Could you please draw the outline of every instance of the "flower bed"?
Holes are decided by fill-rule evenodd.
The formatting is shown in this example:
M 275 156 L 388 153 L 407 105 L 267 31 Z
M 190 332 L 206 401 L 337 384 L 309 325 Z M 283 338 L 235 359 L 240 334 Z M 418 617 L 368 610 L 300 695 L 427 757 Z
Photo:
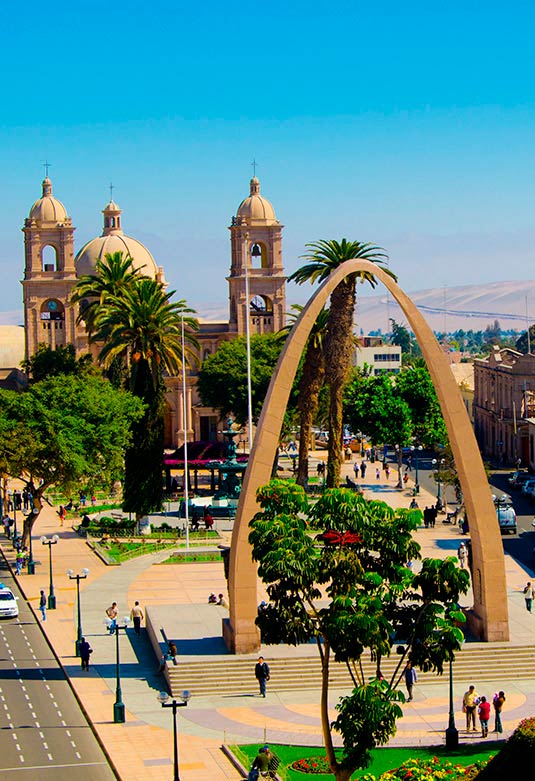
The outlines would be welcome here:
M 453 764 L 447 760 L 442 760 L 435 756 L 430 759 L 410 759 L 403 763 L 400 767 L 382 774 L 378 777 L 372 774 L 366 774 L 360 777 L 360 781 L 440 781 L 444 779 L 451 781 L 461 780 L 466 781 L 471 781 L 476 778 L 480 770 L 486 765 L 487 761 L 478 762 L 467 767 L 457 764 Z M 307 774 L 327 774 L 331 772 L 327 758 L 320 756 L 314 756 L 292 762 L 291 769 Z

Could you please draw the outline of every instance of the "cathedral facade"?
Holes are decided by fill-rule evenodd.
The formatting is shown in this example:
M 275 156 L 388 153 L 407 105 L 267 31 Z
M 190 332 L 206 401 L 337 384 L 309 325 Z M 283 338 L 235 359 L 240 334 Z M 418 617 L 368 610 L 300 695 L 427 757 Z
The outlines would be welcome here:
M 122 227 L 122 211 L 112 199 L 103 209 L 103 233 L 88 242 L 75 253 L 75 227 L 63 204 L 53 194 L 51 181 L 47 175 L 42 184 L 42 195 L 32 206 L 23 226 L 25 254 L 23 289 L 26 358 L 30 358 L 41 343 L 53 348 L 73 344 L 78 355 L 95 349 L 89 344 L 83 323 L 76 325 L 78 308 L 70 302 L 73 287 L 81 276 L 95 273 L 96 262 L 109 253 L 122 252 L 124 257 L 130 257 L 140 273 L 165 283 L 164 270 L 157 265 L 149 250 L 137 240 L 125 234 Z M 282 254 L 282 225 L 276 218 L 272 204 L 261 195 L 259 179 L 252 177 L 249 195 L 240 204 L 230 226 L 230 271 L 228 275 L 229 319 L 217 322 L 199 319 L 199 344 L 198 365 L 224 341 L 246 333 L 248 317 L 251 334 L 275 332 L 284 327 L 286 317 L 285 278 Z M 188 440 L 216 440 L 219 414 L 202 406 L 197 393 L 197 372 L 191 368 L 187 374 L 186 400 L 187 422 L 183 419 L 183 391 L 181 377 L 167 377 L 167 411 L 165 429 L 165 447 L 176 447 L 183 442 L 185 430 Z

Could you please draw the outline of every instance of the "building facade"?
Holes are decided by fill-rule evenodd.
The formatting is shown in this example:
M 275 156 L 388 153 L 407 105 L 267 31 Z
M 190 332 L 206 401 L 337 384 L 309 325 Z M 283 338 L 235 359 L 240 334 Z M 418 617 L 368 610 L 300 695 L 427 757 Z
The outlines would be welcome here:
M 51 181 L 47 176 L 42 184 L 42 195 L 32 206 L 23 226 L 25 254 L 24 277 L 22 281 L 25 325 L 25 356 L 30 359 L 41 343 L 53 348 L 73 343 L 78 354 L 96 350 L 89 344 L 83 323 L 77 325 L 78 308 L 70 302 L 73 287 L 82 275 L 94 274 L 97 260 L 102 259 L 109 253 L 122 252 L 124 257 L 130 257 L 140 273 L 165 283 L 163 268 L 158 266 L 149 250 L 141 242 L 123 233 L 121 208 L 112 200 L 104 207 L 103 233 L 88 242 L 75 254 L 74 225 L 65 207 L 53 194 Z M 199 344 L 198 365 L 224 341 L 246 333 L 248 317 L 251 334 L 276 332 L 286 324 L 286 289 L 282 253 L 282 224 L 277 220 L 272 204 L 260 194 L 260 181 L 254 176 L 250 182 L 250 193 L 240 204 L 229 225 L 231 249 L 230 271 L 227 277 L 229 302 L 229 320 L 216 322 L 199 319 Z M 195 369 L 187 371 L 185 421 L 182 379 L 177 377 L 165 378 L 168 389 L 165 429 L 166 447 L 176 447 L 184 442 L 184 431 L 189 440 L 213 440 L 217 438 L 218 412 L 202 406 L 197 393 L 197 377 Z
M 377 376 L 381 374 L 386 374 L 399 373 L 402 365 L 402 348 L 398 345 L 385 344 L 380 336 L 360 336 L 354 352 L 353 366 L 362 368 L 366 365 L 370 370 L 372 376 Z
M 518 459 L 526 466 L 533 461 L 533 454 L 530 450 L 529 419 L 535 417 L 535 354 L 523 354 L 509 348 L 503 349 L 495 347 L 487 359 L 475 359 L 474 364 L 474 392 L 473 411 L 475 431 L 481 451 L 486 456 L 492 458 L 501 463 L 516 463 Z

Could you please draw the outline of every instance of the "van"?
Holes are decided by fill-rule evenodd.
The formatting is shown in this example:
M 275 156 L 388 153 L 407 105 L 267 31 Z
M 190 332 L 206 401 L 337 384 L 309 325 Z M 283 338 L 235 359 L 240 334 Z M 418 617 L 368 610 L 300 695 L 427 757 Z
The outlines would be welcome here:
M 499 497 L 493 496 L 494 504 L 496 509 L 496 513 L 501 533 L 511 532 L 511 533 L 515 534 L 517 530 L 517 525 L 516 514 L 510 497 L 506 495 L 503 495 Z

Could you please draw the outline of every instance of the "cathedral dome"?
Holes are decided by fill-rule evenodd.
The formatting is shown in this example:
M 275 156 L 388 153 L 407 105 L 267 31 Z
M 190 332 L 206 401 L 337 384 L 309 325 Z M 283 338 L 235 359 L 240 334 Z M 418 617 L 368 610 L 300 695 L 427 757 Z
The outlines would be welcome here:
M 237 211 L 236 222 L 246 221 L 249 224 L 257 224 L 272 225 L 278 223 L 272 204 L 265 198 L 260 195 L 260 182 L 256 176 L 250 180 L 250 195 L 242 201 Z
M 121 225 L 121 209 L 112 199 L 103 210 L 104 218 L 104 229 L 102 235 L 87 242 L 76 255 L 75 262 L 77 277 L 94 274 L 97 260 L 104 260 L 106 255 L 121 252 L 124 258 L 131 257 L 133 261 L 133 266 L 145 276 L 163 281 L 163 271 L 157 265 L 149 250 L 140 242 L 135 239 L 124 234 Z
M 29 215 L 29 219 L 41 222 L 58 223 L 63 223 L 69 219 L 64 205 L 52 195 L 52 182 L 47 176 L 42 183 L 42 197 L 35 202 L 31 208 Z

